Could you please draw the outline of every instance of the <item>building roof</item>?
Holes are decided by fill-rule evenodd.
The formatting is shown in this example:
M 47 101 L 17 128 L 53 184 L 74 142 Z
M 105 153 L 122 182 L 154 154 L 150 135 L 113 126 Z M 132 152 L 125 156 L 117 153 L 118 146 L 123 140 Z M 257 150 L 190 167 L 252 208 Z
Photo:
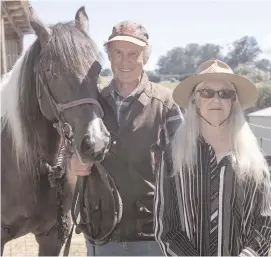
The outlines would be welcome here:
M 271 107 L 267 107 L 269 108 L 262 109 L 258 111 L 248 114 L 248 116 L 254 116 L 252 117 L 258 116 L 267 117 L 271 117 Z
M 33 32 L 32 28 L 31 28 L 28 17 L 29 7 L 29 1 L 24 0 L 18 1 L 12 1 L 2 0 L 1 3 L 2 16 L 4 20 L 5 32 L 6 39 L 7 38 L 12 38 L 25 35 L 26 34 L 32 34 Z

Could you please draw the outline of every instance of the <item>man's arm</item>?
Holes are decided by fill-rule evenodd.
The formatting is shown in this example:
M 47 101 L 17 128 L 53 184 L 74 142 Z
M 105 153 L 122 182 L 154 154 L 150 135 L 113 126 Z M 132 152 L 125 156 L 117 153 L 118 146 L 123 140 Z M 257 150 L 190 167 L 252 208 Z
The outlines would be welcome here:
M 172 141 L 176 132 L 184 120 L 183 115 L 179 107 L 175 103 L 170 110 L 168 112 L 164 126 L 165 133 L 166 145 Z

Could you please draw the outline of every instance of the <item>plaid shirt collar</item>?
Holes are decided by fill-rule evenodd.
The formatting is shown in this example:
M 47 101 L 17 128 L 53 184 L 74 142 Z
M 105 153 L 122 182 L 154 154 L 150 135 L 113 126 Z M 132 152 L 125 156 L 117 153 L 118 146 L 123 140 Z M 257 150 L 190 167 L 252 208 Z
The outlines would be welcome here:
M 136 94 L 137 95 L 141 94 L 144 91 L 147 95 L 151 96 L 153 92 L 153 89 L 146 73 L 143 72 L 141 80 L 138 86 L 134 91 Z M 101 94 L 103 98 L 105 98 L 109 97 L 116 87 L 114 84 L 115 83 L 114 78 L 107 86 L 103 88 L 99 88 L 100 94 Z M 138 90 L 138 91 L 136 90 L 137 88 Z
M 143 104 L 145 105 L 148 98 L 150 97 L 146 97 L 145 94 L 141 94 L 144 92 L 148 95 L 150 96 L 152 93 L 152 88 L 151 84 L 148 79 L 148 77 L 143 71 L 141 79 L 139 84 L 129 96 L 125 97 L 121 96 L 118 91 L 116 86 L 115 83 L 114 79 L 112 80 L 108 86 L 101 91 L 102 96 L 107 99 L 107 100 L 111 106 L 112 106 L 115 111 L 116 116 L 119 123 L 120 124 L 124 117 L 128 115 L 130 111 L 130 107 L 134 101 L 138 101 Z

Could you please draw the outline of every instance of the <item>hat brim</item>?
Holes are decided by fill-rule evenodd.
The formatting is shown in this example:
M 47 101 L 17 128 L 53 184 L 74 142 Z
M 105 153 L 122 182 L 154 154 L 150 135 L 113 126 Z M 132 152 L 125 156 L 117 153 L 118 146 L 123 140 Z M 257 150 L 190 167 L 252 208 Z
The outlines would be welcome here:
M 189 77 L 184 80 L 174 89 L 173 94 L 173 98 L 176 103 L 182 108 L 186 109 L 188 104 L 189 99 L 193 91 L 195 86 L 202 82 L 214 79 L 217 79 L 229 82 L 235 86 L 239 102 L 243 110 L 247 109 L 253 106 L 256 102 L 258 98 L 258 91 L 256 87 L 252 82 L 245 78 L 241 76 L 235 74 L 225 73 L 210 73 L 204 74 L 196 75 Z
M 116 36 L 114 37 L 105 43 L 103 44 L 106 45 L 111 42 L 114 41 L 125 41 L 130 42 L 143 47 L 147 45 L 147 43 L 143 41 L 133 37 L 127 36 Z

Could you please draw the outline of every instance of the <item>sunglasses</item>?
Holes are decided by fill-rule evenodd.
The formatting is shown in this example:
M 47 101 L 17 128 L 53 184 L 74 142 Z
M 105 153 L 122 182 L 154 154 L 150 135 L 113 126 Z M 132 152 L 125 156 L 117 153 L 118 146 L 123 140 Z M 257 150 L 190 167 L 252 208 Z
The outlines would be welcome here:
M 195 92 L 198 92 L 202 98 L 213 98 L 215 95 L 217 93 L 220 99 L 233 99 L 235 97 L 236 93 L 234 90 L 224 89 L 219 90 L 207 89 L 200 89 Z

